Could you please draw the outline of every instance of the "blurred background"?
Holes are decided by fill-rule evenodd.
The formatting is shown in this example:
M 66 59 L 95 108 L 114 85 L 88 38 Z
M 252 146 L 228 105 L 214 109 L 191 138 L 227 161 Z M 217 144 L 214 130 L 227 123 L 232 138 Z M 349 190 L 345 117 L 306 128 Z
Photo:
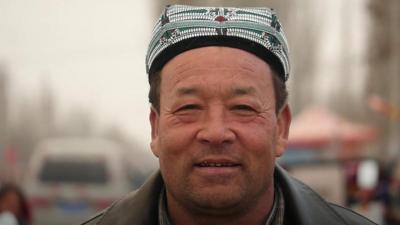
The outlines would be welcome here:
M 150 128 L 148 121 L 149 105 L 147 99 L 148 85 L 144 62 L 147 46 L 153 26 L 164 5 L 172 3 L 217 6 L 261 6 L 272 7 L 277 11 L 289 40 L 292 68 L 289 84 L 289 101 L 293 114 L 288 151 L 278 162 L 295 176 L 307 183 L 331 201 L 350 207 L 380 224 L 400 224 L 400 29 L 400 0 L 340 0 L 332 1 L 304 0 L 156 1 L 110 1 L 78 0 L 60 1 L 44 0 L 28 1 L 16 0 L 12 1 L 0 0 L 0 186 L 9 183 L 17 184 L 24 194 L 30 213 L 25 213 L 26 220 L 36 225 L 57 224 L 74 224 L 102 209 L 124 194 L 140 186 L 146 177 L 157 168 L 157 161 L 149 150 Z

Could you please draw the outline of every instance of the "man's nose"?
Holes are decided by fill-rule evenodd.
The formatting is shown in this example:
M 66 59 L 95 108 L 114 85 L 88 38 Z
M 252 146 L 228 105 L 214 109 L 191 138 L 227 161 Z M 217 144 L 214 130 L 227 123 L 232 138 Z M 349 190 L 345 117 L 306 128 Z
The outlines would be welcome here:
M 197 134 L 197 138 L 200 142 L 212 145 L 218 145 L 232 143 L 236 137 L 235 133 L 233 131 L 229 125 L 229 123 L 226 118 L 224 114 L 223 110 L 214 110 L 210 111 L 203 121 L 202 126 L 200 130 Z

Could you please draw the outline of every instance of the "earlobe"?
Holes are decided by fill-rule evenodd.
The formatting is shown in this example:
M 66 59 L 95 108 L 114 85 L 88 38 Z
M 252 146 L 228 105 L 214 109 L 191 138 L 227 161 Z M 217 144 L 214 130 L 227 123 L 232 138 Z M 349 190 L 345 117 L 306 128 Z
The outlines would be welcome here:
M 291 120 L 291 112 L 289 107 L 287 103 L 280 111 L 278 115 L 277 122 L 277 136 L 276 156 L 277 157 L 281 156 L 284 152 L 287 146 L 288 141 L 289 131 Z
M 157 158 L 159 156 L 159 152 L 157 144 L 158 142 L 158 133 L 159 119 L 159 115 L 157 111 L 152 106 L 149 117 L 149 118 L 151 126 L 151 141 L 150 146 L 153 153 Z

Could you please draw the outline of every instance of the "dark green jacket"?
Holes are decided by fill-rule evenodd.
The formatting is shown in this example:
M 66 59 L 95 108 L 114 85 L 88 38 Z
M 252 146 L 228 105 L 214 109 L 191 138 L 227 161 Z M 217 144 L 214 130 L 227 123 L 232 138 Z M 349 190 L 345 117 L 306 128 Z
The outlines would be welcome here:
M 282 189 L 285 201 L 285 224 L 290 225 L 369 225 L 375 224 L 374 223 L 354 212 L 348 209 L 327 202 L 307 186 L 300 182 L 290 177 L 285 170 L 277 166 L 275 173 L 275 178 Z M 148 181 L 138 190 L 131 193 L 119 201 L 116 202 L 107 209 L 81 225 L 158 225 L 158 199 L 163 183 L 160 173 L 156 173 L 148 179 Z

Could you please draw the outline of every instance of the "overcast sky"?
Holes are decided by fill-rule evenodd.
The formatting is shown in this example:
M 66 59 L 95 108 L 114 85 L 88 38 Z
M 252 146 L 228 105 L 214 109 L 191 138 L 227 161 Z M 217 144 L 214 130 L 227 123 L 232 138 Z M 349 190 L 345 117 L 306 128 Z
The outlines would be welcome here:
M 10 80 L 12 96 L 20 98 L 38 96 L 44 84 L 50 85 L 54 91 L 58 104 L 58 112 L 61 116 L 71 108 L 78 107 L 86 108 L 92 111 L 96 121 L 103 125 L 115 123 L 122 127 L 131 137 L 143 141 L 145 147 L 149 141 L 150 131 L 148 121 L 148 111 L 147 95 L 148 87 L 144 61 L 148 41 L 154 21 L 151 1 L 143 1 L 121 0 L 116 1 L 80 0 L 57 1 L 51 0 L 37 0 L 33 1 L 17 0 L 0 0 L 0 63 L 5 64 L 12 76 Z

